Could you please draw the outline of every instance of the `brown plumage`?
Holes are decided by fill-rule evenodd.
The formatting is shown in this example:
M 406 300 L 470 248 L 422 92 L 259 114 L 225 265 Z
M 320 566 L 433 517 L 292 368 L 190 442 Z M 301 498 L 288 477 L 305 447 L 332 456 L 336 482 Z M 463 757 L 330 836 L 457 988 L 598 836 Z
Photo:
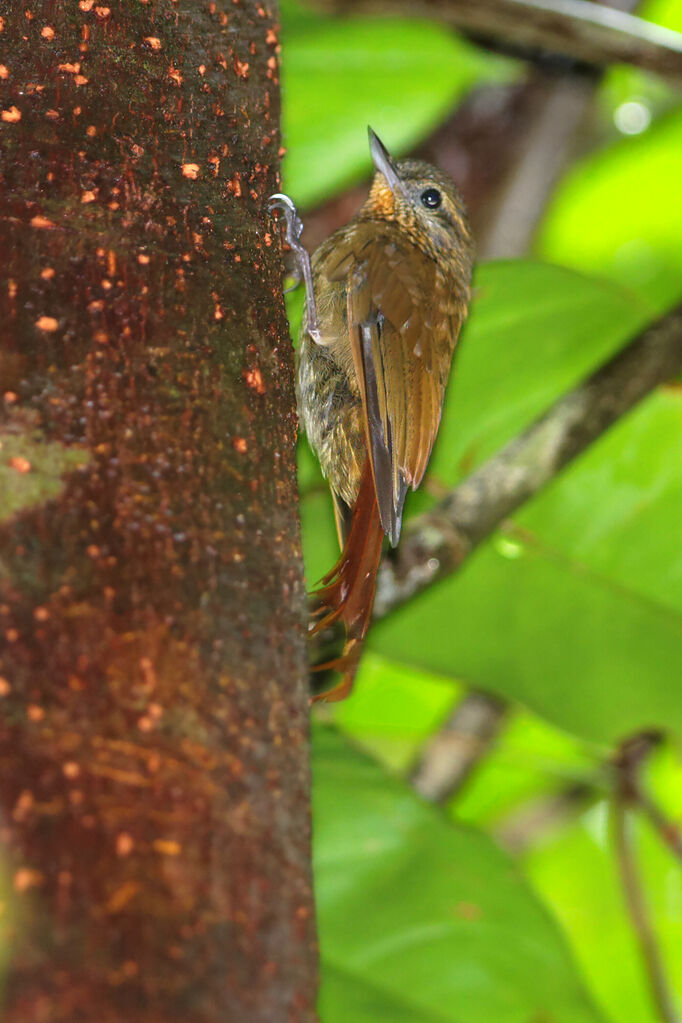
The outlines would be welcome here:
M 463 204 L 451 180 L 428 164 L 410 160 L 394 163 L 371 129 L 369 142 L 377 171 L 367 200 L 355 219 L 328 238 L 312 256 L 313 301 L 311 315 L 317 330 L 302 329 L 299 356 L 299 404 L 302 421 L 332 491 L 342 554 L 316 595 L 314 633 L 340 619 L 346 629 L 346 644 L 341 658 L 330 665 L 343 673 L 340 684 L 320 698 L 341 699 L 350 691 L 371 614 L 376 577 L 384 532 L 394 547 L 398 542 L 406 493 L 421 483 L 436 437 L 455 344 L 467 311 L 473 252 Z

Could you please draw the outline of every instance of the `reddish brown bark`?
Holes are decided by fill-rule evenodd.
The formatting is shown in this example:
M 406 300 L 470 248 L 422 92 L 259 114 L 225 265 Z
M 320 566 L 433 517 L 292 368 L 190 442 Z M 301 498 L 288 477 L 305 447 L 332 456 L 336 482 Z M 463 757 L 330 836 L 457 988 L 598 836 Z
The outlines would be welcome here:
M 0 792 L 6 884 L 3 944 L 11 943 L 3 1022 L 312 1020 L 316 964 L 309 864 L 306 667 L 302 619 L 304 602 L 295 489 L 292 360 L 265 200 L 278 184 L 278 99 L 275 16 L 255 0 L 217 4 L 185 0 L 99 5 L 75 2 L 6 4 L 0 33 L 0 253 L 0 395 L 4 395 L 0 437 Z

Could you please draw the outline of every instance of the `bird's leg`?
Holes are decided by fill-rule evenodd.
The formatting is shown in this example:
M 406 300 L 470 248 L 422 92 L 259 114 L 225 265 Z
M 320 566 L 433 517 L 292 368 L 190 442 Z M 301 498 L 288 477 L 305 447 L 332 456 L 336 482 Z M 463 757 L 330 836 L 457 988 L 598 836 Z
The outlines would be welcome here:
M 309 253 L 303 245 L 300 240 L 304 225 L 297 212 L 295 205 L 287 195 L 280 193 L 276 193 L 269 197 L 269 210 L 278 209 L 284 213 L 286 224 L 286 240 L 296 258 L 301 276 L 304 282 L 306 294 L 306 329 L 312 339 L 317 343 L 321 343 L 321 337 L 314 292 L 312 272 Z

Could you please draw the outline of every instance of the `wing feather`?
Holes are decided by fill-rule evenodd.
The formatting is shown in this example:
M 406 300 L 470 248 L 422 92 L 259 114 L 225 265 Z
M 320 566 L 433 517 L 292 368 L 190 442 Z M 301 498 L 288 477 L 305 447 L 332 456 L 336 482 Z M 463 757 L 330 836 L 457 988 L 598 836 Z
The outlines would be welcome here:
M 456 338 L 453 317 L 456 307 L 456 295 L 439 294 L 438 266 L 394 231 L 378 232 L 375 224 L 359 223 L 342 252 L 337 248 L 323 267 L 328 280 L 347 282 L 347 327 L 355 373 L 362 399 L 367 440 L 382 526 L 394 546 L 398 540 L 407 488 L 418 486 L 425 472 L 439 424 L 445 385 Z

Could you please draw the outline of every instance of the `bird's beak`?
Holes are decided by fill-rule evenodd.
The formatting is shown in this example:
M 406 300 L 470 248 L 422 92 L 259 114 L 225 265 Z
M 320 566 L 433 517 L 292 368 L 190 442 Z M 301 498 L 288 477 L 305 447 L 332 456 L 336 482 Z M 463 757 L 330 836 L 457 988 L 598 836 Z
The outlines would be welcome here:
M 372 128 L 368 126 L 369 143 L 371 155 L 375 169 L 383 175 L 392 191 L 405 194 L 395 163 L 383 144 Z

